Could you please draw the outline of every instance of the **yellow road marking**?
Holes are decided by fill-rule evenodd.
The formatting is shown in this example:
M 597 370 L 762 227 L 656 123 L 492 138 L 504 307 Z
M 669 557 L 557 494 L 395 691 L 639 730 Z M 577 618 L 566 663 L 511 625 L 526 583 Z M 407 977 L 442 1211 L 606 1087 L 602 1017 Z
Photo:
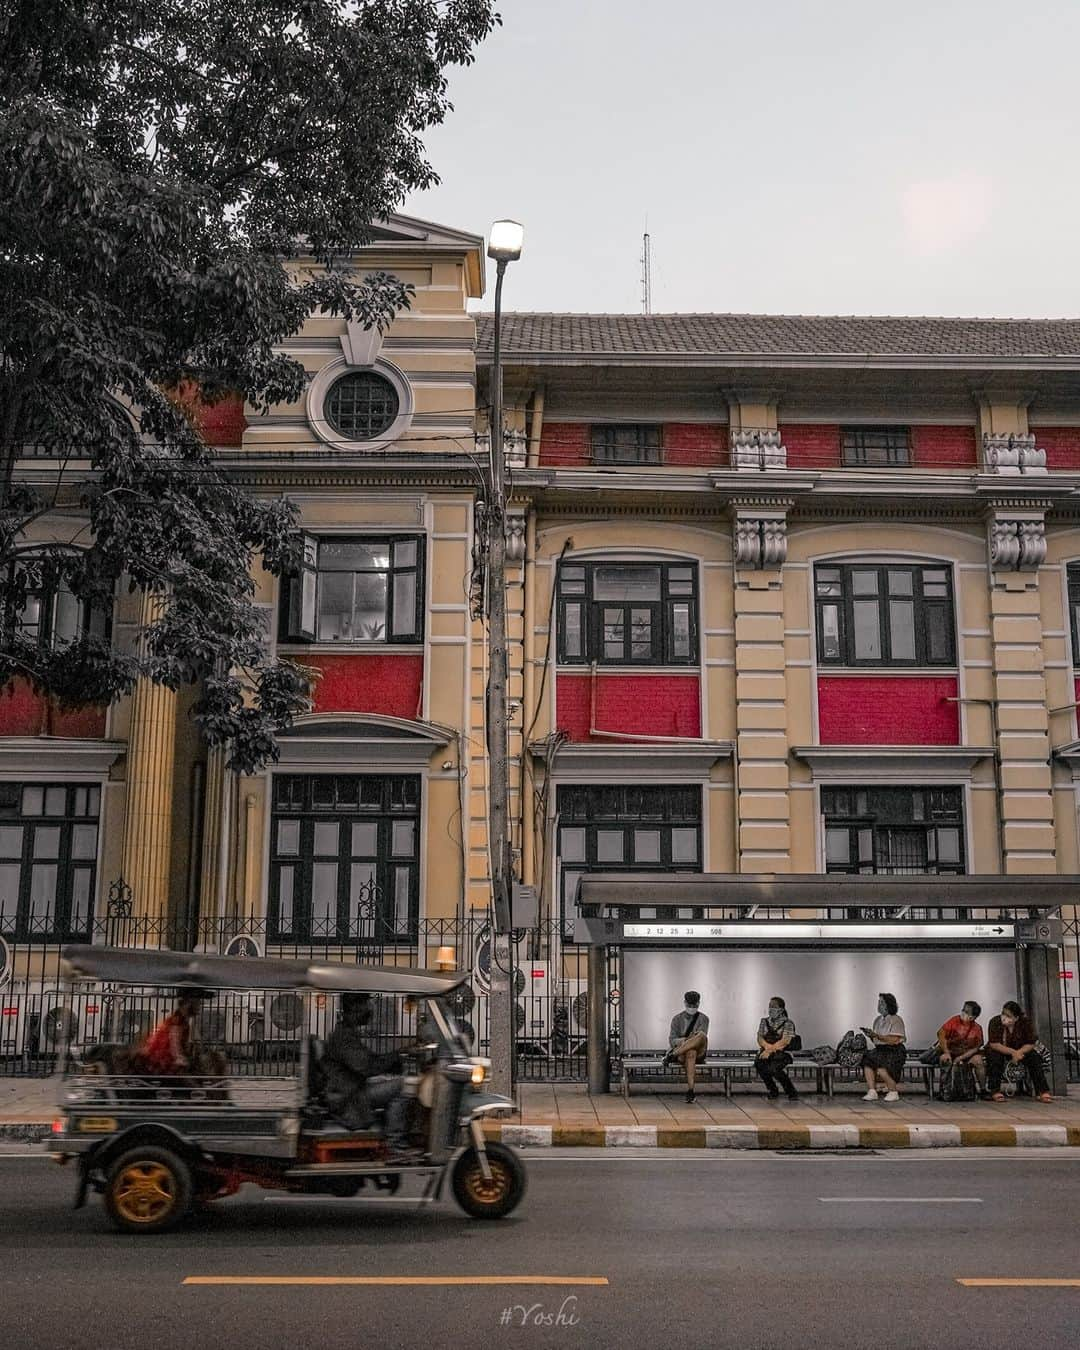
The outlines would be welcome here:
M 956 1280 L 958 1284 L 968 1287 L 1080 1287 L 1080 1278 L 961 1278 Z
M 531 1275 L 480 1275 L 475 1276 L 188 1276 L 183 1281 L 183 1285 L 250 1285 L 261 1286 L 286 1285 L 435 1286 L 466 1285 L 514 1285 L 607 1286 L 609 1282 L 606 1277 L 574 1277 Z

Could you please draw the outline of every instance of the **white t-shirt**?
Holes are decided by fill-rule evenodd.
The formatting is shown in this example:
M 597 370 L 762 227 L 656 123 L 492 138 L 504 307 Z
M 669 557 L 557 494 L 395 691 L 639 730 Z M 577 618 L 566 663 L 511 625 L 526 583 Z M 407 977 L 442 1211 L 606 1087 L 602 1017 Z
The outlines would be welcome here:
M 872 1029 L 876 1035 L 885 1036 L 898 1036 L 902 1041 L 906 1040 L 906 1029 L 903 1019 L 898 1015 L 882 1014 L 875 1019 Z

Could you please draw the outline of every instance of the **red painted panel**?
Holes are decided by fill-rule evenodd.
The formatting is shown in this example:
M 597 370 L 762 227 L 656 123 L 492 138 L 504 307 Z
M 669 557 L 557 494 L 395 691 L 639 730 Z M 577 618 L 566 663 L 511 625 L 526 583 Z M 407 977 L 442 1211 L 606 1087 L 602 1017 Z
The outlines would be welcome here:
M 98 705 L 63 711 L 44 695 L 34 690 L 28 682 L 22 679 L 14 679 L 0 694 L 0 736 L 32 736 L 45 735 L 79 738 L 102 738 L 105 733 L 106 709 Z
M 300 662 L 322 672 L 315 689 L 313 711 L 321 713 L 340 712 L 367 712 L 409 719 L 420 715 L 423 668 L 423 654 L 386 653 L 382 654 L 314 655 L 297 657 Z
M 778 424 L 781 440 L 787 451 L 787 463 L 789 468 L 836 468 L 840 466 L 840 430 L 838 425 L 814 424 Z
M 631 673 L 605 673 L 596 675 L 596 696 L 595 725 L 598 729 L 640 736 L 697 738 L 701 735 L 700 695 L 698 675 L 646 675 L 636 671 Z M 564 731 L 573 742 L 614 743 L 604 736 L 590 736 L 590 674 L 559 673 L 556 684 L 558 729 Z
M 957 678 L 953 676 L 892 676 L 882 675 L 836 676 L 818 675 L 819 744 L 868 745 L 959 745 L 959 704 L 944 701 L 958 694 Z
M 1048 428 L 1030 427 L 1031 432 L 1035 435 L 1037 448 L 1047 450 L 1047 468 L 1053 470 L 1074 470 L 1080 468 L 1080 427 L 1056 427 Z
M 729 464 L 728 427 L 724 424 L 682 423 L 667 423 L 663 429 L 663 463 L 675 466 L 707 467 Z
M 243 396 L 237 393 L 227 395 L 220 401 L 212 405 L 199 404 L 196 415 L 197 424 L 204 441 L 209 445 L 227 447 L 237 447 L 242 445 L 246 421 Z
M 975 428 L 971 426 L 929 425 L 916 425 L 911 427 L 912 455 L 913 464 L 917 467 L 931 468 L 938 467 L 977 467 L 977 446 Z
M 545 420 L 542 426 L 539 462 L 542 466 L 562 467 L 581 467 L 589 465 L 591 461 L 590 438 L 590 423 L 556 422 Z

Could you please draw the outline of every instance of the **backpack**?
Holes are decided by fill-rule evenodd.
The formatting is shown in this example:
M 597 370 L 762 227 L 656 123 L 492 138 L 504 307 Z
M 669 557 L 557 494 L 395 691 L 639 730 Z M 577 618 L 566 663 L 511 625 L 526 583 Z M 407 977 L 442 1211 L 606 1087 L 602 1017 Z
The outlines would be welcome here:
M 835 1047 L 827 1045 L 823 1045 L 812 1048 L 809 1053 L 814 1062 L 822 1066 L 836 1063 L 837 1051 Z
M 861 1068 L 868 1048 L 866 1038 L 860 1031 L 848 1030 L 841 1039 L 836 1049 L 836 1061 L 841 1067 L 850 1068 Z
M 977 1095 L 975 1074 L 969 1063 L 951 1063 L 942 1068 L 938 1093 L 939 1100 L 949 1102 L 970 1101 L 975 1100 Z

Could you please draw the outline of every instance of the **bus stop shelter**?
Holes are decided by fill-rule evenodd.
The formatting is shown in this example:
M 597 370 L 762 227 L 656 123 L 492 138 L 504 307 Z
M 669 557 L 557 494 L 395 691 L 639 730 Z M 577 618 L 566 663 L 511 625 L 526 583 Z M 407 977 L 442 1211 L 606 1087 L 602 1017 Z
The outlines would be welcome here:
M 588 947 L 588 1079 L 590 1093 L 610 1089 L 608 1007 L 617 998 L 622 1049 L 633 1048 L 635 1039 L 666 1037 L 667 1020 L 681 1007 L 683 989 L 700 988 L 714 1045 L 737 1035 L 748 1045 L 770 994 L 784 994 L 806 1044 L 835 1042 L 843 1032 L 872 1018 L 877 990 L 895 987 L 912 1045 L 931 1043 L 936 1028 L 969 997 L 983 1004 L 983 1026 L 1006 998 L 1015 998 L 1031 1012 L 1050 1053 L 1053 1091 L 1064 1094 L 1067 1080 L 1061 994 L 1061 912 L 1080 896 L 1080 877 L 1053 875 L 971 876 L 893 876 L 701 874 L 636 874 L 584 875 L 579 884 L 573 939 Z

